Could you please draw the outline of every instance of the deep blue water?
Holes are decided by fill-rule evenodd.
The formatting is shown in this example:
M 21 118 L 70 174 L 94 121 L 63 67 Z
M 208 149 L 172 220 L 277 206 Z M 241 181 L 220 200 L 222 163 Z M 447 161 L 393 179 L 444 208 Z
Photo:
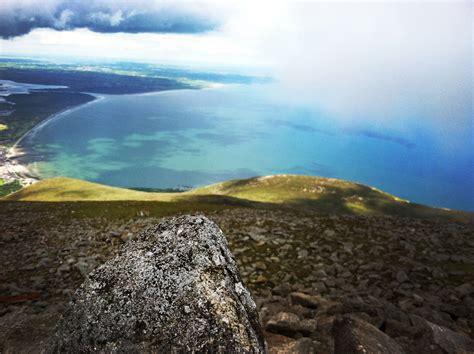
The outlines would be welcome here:
M 316 175 L 346 179 L 370 185 L 415 202 L 437 206 L 468 210 L 474 210 L 472 144 L 468 142 L 462 149 L 445 149 L 429 132 L 432 128 L 410 123 L 401 130 L 397 127 L 374 128 L 369 122 L 347 125 L 314 108 L 287 102 L 268 93 L 270 85 L 233 85 L 217 89 L 172 91 L 141 95 L 106 96 L 102 99 L 72 111 L 45 125 L 22 141 L 21 146 L 27 150 L 26 161 L 43 177 L 62 175 L 118 186 L 160 188 L 183 186 L 200 186 L 228 179 L 282 173 Z

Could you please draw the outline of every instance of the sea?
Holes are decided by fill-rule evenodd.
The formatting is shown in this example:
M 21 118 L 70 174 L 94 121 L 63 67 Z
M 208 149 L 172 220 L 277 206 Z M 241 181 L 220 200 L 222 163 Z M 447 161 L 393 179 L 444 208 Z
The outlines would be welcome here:
M 434 130 L 425 123 L 408 124 L 402 129 L 398 126 L 379 126 L 363 120 L 358 123 L 344 121 L 313 105 L 287 100 L 282 95 L 274 94 L 270 84 L 230 84 L 206 89 L 191 89 L 127 95 L 102 95 L 94 102 L 75 108 L 49 120 L 23 138 L 18 146 L 26 153 L 19 159 L 41 177 L 66 176 L 115 186 L 135 188 L 185 188 L 202 186 L 225 180 L 275 174 L 299 174 L 339 178 L 369 185 L 414 202 L 433 206 L 474 211 L 474 183 L 472 142 L 464 142 L 462 148 L 447 147 L 428 132 Z

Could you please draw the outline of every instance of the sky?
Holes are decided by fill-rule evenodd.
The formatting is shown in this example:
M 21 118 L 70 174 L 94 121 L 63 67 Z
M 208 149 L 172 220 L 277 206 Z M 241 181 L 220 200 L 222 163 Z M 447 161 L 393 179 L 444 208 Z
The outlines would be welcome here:
M 0 5 L 0 53 L 11 55 L 60 55 L 139 60 L 148 62 L 243 68 L 251 67 L 262 72 L 270 72 L 281 85 L 281 94 L 297 101 L 309 102 L 348 122 L 357 121 L 360 116 L 370 120 L 371 124 L 383 126 L 403 116 L 412 121 L 430 119 L 438 137 L 447 140 L 455 134 L 465 140 L 473 137 L 472 107 L 473 95 L 473 2 L 452 0 L 435 2 L 423 1 L 254 1 L 224 2 L 138 0 L 130 1 L 87 0 L 1 0 Z M 451 140 L 444 145 L 455 145 L 457 141 Z M 399 125 L 402 129 L 406 122 L 401 121 Z

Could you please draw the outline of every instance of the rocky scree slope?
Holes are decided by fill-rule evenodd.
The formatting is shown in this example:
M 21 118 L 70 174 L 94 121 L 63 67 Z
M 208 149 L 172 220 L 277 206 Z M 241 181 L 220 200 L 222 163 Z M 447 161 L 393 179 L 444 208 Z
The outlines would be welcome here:
M 244 282 L 253 294 L 267 341 L 269 352 L 302 352 L 331 353 L 338 348 L 337 322 L 342 318 L 350 317 L 349 326 L 358 344 L 374 330 L 389 336 L 407 353 L 442 353 L 471 352 L 474 327 L 474 230 L 473 225 L 441 221 L 381 216 L 368 217 L 351 215 L 327 216 L 297 212 L 240 208 L 205 213 L 225 232 Z M 102 217 L 81 217 L 64 207 L 56 212 L 17 203 L 12 210 L 0 209 L 0 279 L 0 352 L 21 352 L 39 346 L 52 332 L 70 297 L 91 270 L 117 255 L 122 244 L 137 237 L 143 229 L 160 221 L 145 213 L 119 220 Z

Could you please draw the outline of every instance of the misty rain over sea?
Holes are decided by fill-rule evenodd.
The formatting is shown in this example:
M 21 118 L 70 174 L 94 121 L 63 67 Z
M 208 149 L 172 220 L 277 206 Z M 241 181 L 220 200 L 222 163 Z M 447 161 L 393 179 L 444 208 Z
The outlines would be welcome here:
M 198 90 L 180 90 L 128 95 L 103 95 L 101 99 L 69 111 L 43 125 L 22 140 L 20 147 L 27 153 L 19 159 L 42 177 L 67 176 L 116 186 L 140 188 L 178 188 L 182 186 L 197 187 L 229 179 L 274 174 L 301 174 L 340 178 L 370 185 L 414 202 L 457 209 L 474 210 L 472 159 L 467 148 L 464 153 L 453 153 L 439 146 L 426 132 L 430 128 L 421 125 L 413 126 L 402 136 L 393 129 L 375 129 L 369 125 L 347 126 L 317 108 L 285 101 L 271 94 L 270 84 L 248 84 Z

